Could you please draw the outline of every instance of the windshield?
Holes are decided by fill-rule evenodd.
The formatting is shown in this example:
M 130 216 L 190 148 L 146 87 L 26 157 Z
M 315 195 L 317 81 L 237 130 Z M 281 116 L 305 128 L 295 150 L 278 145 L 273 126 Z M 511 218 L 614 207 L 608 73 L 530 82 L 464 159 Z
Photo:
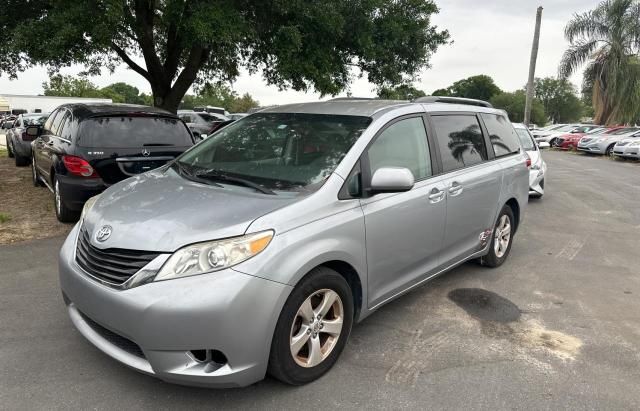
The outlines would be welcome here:
M 42 114 L 44 115 L 34 116 L 23 116 L 23 124 L 26 126 L 30 126 L 43 125 L 47 118 L 48 118 L 48 114 Z
M 628 128 L 623 128 L 613 131 L 615 132 L 608 133 L 608 135 L 621 135 L 631 133 L 639 129 L 631 127 L 626 127 Z
M 533 141 L 530 135 L 528 130 L 520 128 L 516 128 L 516 131 L 519 138 L 522 146 L 525 151 L 533 151 L 535 150 L 535 146 Z
M 99 117 L 87 119 L 81 123 L 81 128 L 78 134 L 80 138 L 79 145 L 85 147 L 118 148 L 153 146 L 190 146 L 194 144 L 187 128 L 179 119 L 151 116 L 141 116 L 135 117 L 120 116 L 116 117 Z
M 608 129 L 605 127 L 598 127 L 586 133 L 588 135 L 595 134 L 599 134 L 604 132 Z
M 333 115 L 278 113 L 263 113 L 250 116 L 231 124 L 179 157 L 178 162 L 182 165 L 189 165 L 195 175 L 202 175 L 212 171 L 249 180 L 274 190 L 286 190 L 313 189 L 309 186 L 319 187 L 334 170 L 371 121 L 368 117 Z

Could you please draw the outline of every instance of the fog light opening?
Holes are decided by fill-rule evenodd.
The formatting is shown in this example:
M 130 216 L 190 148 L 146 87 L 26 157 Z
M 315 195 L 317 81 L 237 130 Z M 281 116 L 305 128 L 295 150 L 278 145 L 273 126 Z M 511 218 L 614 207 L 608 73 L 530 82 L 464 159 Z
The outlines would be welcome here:
M 197 361 L 201 363 L 205 364 L 205 372 L 212 372 L 227 364 L 228 361 L 226 356 L 221 351 L 217 350 L 205 349 L 199 350 L 191 350 L 190 352 L 193 358 Z

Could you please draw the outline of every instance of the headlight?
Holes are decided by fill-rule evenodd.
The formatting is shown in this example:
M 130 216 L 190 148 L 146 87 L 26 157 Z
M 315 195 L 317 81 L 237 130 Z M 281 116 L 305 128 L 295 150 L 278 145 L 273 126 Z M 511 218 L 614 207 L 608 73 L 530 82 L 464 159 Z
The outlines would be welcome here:
M 640 141 L 636 141 L 630 144 L 632 146 L 640 146 Z
M 166 262 L 155 277 L 153 281 L 159 281 L 213 272 L 228 268 L 238 264 L 258 254 L 268 246 L 275 233 L 271 230 L 229 239 L 195 244 L 184 247 L 175 252 Z
M 608 140 L 608 138 L 601 138 L 597 140 L 597 144 L 598 143 L 604 142 Z
M 86 201 L 81 213 L 80 221 L 83 221 L 85 216 L 91 209 L 94 205 L 100 195 L 99 194 L 90 198 Z

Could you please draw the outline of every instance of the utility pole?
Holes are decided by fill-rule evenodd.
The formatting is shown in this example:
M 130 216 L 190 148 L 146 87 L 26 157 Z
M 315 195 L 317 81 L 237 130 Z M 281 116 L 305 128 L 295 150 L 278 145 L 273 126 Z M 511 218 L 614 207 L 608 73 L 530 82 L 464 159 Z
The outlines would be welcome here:
M 526 95 L 526 100 L 524 118 L 524 124 L 528 127 L 530 123 L 531 113 L 534 91 L 534 82 L 536 65 L 539 46 L 539 40 L 543 7 L 538 7 L 536 17 L 536 23 L 532 48 L 531 53 L 529 71 Z

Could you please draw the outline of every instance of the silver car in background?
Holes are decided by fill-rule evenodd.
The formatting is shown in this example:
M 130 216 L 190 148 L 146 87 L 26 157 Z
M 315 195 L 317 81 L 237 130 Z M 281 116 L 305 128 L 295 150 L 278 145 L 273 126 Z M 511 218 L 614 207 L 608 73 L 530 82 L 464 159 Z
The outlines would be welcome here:
M 626 127 L 607 134 L 603 134 L 589 135 L 582 138 L 578 143 L 577 150 L 584 152 L 609 156 L 613 156 L 614 154 L 613 150 L 617 142 L 632 137 L 640 136 L 640 130 L 636 127 Z
M 529 179 L 529 195 L 536 198 L 541 198 L 544 194 L 545 179 L 547 172 L 547 163 L 542 159 L 541 148 L 547 148 L 550 146 L 547 142 L 536 143 L 528 128 L 524 124 L 518 123 L 513 123 L 514 127 L 520 139 L 523 148 L 531 159 L 531 163 Z
M 80 333 L 104 353 L 134 369 L 170 382 L 211 387 L 245 386 L 264 378 L 266 373 L 294 386 L 313 381 L 329 370 L 343 350 L 354 322 L 361 321 L 387 302 L 472 258 L 495 268 L 507 260 L 515 234 L 525 214 L 529 189 L 528 159 L 506 114 L 484 102 L 431 97 L 412 103 L 376 100 L 343 100 L 273 107 L 234 122 L 183 154 L 171 164 L 115 184 L 87 202 L 79 223 L 73 228 L 60 251 L 59 268 L 60 284 L 71 320 Z
M 635 160 L 640 159 L 640 134 L 618 141 L 615 145 L 613 151 L 614 156 L 620 158 L 633 159 Z

